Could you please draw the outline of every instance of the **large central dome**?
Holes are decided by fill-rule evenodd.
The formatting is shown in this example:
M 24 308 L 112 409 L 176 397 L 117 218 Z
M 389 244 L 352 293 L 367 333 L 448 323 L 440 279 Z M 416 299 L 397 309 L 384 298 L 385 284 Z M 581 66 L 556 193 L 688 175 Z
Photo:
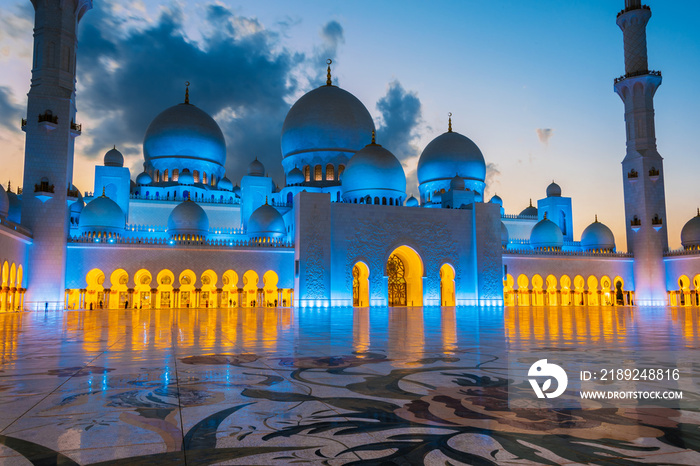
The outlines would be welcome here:
M 223 176 L 226 157 L 226 143 L 221 129 L 211 116 L 197 107 L 188 103 L 183 103 L 169 108 L 160 113 L 151 123 L 146 132 L 143 147 L 145 161 L 147 170 L 160 171 L 170 170 L 171 174 L 174 169 L 181 171 L 186 168 L 192 171 L 213 174 L 218 178 Z
M 328 163 L 336 166 L 335 174 L 339 165 L 344 165 L 355 152 L 365 147 L 370 141 L 370 136 L 375 128 L 373 120 L 365 106 L 354 96 L 348 92 L 333 85 L 326 85 L 313 90 L 304 95 L 292 106 L 284 121 L 281 138 L 281 148 L 285 173 L 289 173 L 295 166 L 300 167 L 321 165 L 325 168 Z

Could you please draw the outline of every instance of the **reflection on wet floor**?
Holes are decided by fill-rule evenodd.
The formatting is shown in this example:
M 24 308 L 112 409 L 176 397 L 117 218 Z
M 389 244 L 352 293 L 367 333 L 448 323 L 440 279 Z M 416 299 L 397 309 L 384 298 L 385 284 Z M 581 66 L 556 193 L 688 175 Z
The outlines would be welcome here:
M 447 308 L 231 309 L 166 309 L 71 311 L 56 313 L 9 313 L 0 315 L 0 462 L 10 464 L 73 462 L 84 464 L 121 459 L 127 462 L 182 463 L 287 464 L 292 462 L 361 463 L 368 461 L 418 464 L 532 462 L 607 464 L 612 457 L 631 465 L 637 462 L 700 464 L 700 416 L 695 409 L 624 410 L 514 413 L 503 399 L 509 378 L 503 361 L 509 352 L 540 348 L 574 350 L 584 355 L 613 350 L 651 355 L 656 351 L 674 350 L 694 359 L 700 337 L 698 308 L 559 307 Z

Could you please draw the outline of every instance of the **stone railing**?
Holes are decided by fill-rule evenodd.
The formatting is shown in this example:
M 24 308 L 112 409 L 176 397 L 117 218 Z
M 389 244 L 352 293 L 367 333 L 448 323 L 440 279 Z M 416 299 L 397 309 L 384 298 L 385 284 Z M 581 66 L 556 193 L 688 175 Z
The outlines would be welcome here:
M 602 252 L 580 251 L 547 251 L 527 249 L 520 249 L 516 250 L 508 250 L 503 252 L 503 256 L 512 255 L 534 255 L 578 257 L 604 257 L 627 258 L 635 257 L 631 253 L 613 252 Z
M 102 246 L 122 245 L 139 246 L 156 246 L 160 245 L 165 247 L 176 246 L 180 247 L 184 246 L 218 248 L 283 248 L 287 249 L 294 248 L 294 242 L 283 240 L 252 240 L 247 239 L 235 240 L 224 239 L 190 240 L 179 240 L 159 238 L 132 238 L 116 237 L 108 238 L 84 234 L 84 235 L 70 237 L 68 243 L 73 243 L 92 244 L 96 243 Z

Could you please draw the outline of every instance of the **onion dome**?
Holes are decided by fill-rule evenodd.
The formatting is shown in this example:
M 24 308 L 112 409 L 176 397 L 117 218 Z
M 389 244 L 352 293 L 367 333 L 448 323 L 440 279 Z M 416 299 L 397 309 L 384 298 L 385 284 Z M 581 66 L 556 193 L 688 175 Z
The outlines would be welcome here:
M 0 217 L 6 218 L 9 213 L 10 203 L 9 198 L 3 186 L 0 184 Z
M 105 196 L 104 191 L 102 196 L 96 198 L 89 202 L 82 210 L 79 221 L 79 228 L 81 233 L 108 233 L 119 234 L 124 231 L 126 222 L 124 213 L 117 203 L 111 199 Z
M 408 207 L 417 207 L 419 206 L 419 202 L 412 194 L 407 200 L 405 205 Z
M 193 105 L 189 104 L 189 89 L 184 103 L 168 108 L 158 115 L 150 124 L 146 132 L 143 145 L 143 151 L 147 169 L 163 171 L 167 169 L 171 171 L 175 169 L 181 171 L 185 168 L 211 174 L 218 178 L 223 175 L 226 156 L 226 144 L 224 136 L 219 126 L 210 115 Z
M 225 176 L 218 182 L 217 186 L 219 190 L 231 191 L 233 188 L 233 183 Z
M 352 94 L 332 84 L 329 59 L 328 74 L 326 85 L 313 90 L 304 95 L 291 107 L 284 121 L 281 138 L 281 148 L 286 169 L 295 165 L 300 166 L 311 164 L 345 163 L 355 152 L 361 150 L 368 142 L 370 133 L 375 130 L 374 122 L 365 106 Z
M 454 176 L 450 182 L 450 189 L 454 191 L 464 191 L 465 189 L 465 183 L 464 179 L 457 174 L 457 175 Z
M 698 214 L 687 222 L 682 229 L 681 234 L 681 240 L 682 246 L 686 249 L 688 249 L 700 247 L 700 209 L 698 209 Z
M 288 186 L 300 184 L 305 181 L 305 177 L 302 171 L 299 168 L 295 167 L 287 174 L 286 180 Z
M 256 157 L 254 161 L 250 163 L 247 174 L 249 175 L 247 176 L 257 176 L 261 177 L 265 176 L 265 171 L 264 166 Z
M 72 203 L 70 207 L 70 212 L 76 214 L 80 214 L 84 208 L 85 204 L 83 200 L 81 199 L 80 199 Z
M 547 188 L 546 191 L 546 196 L 549 197 L 561 197 L 561 190 L 560 186 L 553 181 L 552 182 Z
M 530 198 L 530 202 L 529 206 L 520 212 L 519 216 L 524 216 L 537 217 L 538 215 L 538 209 L 532 205 L 532 201 Z
M 364 198 L 368 197 L 372 199 L 378 198 L 381 202 L 389 204 L 389 198 L 401 205 L 405 197 L 406 179 L 402 165 L 390 151 L 375 143 L 373 134 L 372 143 L 366 146 L 351 158 L 343 174 L 342 191 L 343 198 L 347 201 L 359 201 Z
M 498 206 L 503 206 L 503 202 L 501 198 L 496 194 L 491 198 L 489 202 L 495 204 L 500 205 Z
M 21 223 L 21 200 L 18 195 L 10 190 L 6 192 L 9 202 L 9 211 L 7 217 L 7 219 L 15 223 Z
M 272 239 L 278 239 L 286 236 L 286 227 L 282 215 L 273 207 L 269 205 L 266 200 L 266 203 L 255 210 L 251 215 L 248 221 L 247 227 L 247 231 L 250 238 L 256 240 L 265 238 Z
M 530 237 L 530 244 L 533 249 L 559 250 L 563 245 L 563 235 L 561 229 L 555 223 L 548 219 L 546 217 L 537 223 L 532 229 Z
M 139 185 L 150 185 L 153 181 L 151 177 L 146 171 L 143 172 L 137 176 L 136 180 L 136 184 Z
M 193 185 L 194 183 L 194 177 L 192 173 L 191 173 L 189 169 L 184 169 L 179 173 L 178 178 L 178 183 L 181 185 Z
M 237 184 L 233 187 L 232 192 L 239 197 L 241 197 L 241 189 Z
M 596 251 L 613 252 L 615 249 L 615 242 L 613 233 L 607 226 L 599 222 L 596 215 L 594 222 L 584 229 L 581 238 L 581 244 L 584 251 Z
M 182 239 L 189 239 L 190 235 L 194 239 L 206 238 L 209 231 L 209 222 L 207 214 L 202 207 L 189 199 L 187 199 L 175 207 L 169 215 L 167 223 L 167 232 L 170 237 L 178 237 L 181 235 L 186 236 Z
M 121 152 L 116 149 L 115 145 L 114 148 L 108 151 L 105 155 L 103 160 L 105 166 L 118 167 L 123 167 L 124 163 L 124 158 Z
M 509 233 L 507 228 L 505 224 L 501 221 L 501 239 L 502 245 L 504 248 L 508 246 L 509 240 Z

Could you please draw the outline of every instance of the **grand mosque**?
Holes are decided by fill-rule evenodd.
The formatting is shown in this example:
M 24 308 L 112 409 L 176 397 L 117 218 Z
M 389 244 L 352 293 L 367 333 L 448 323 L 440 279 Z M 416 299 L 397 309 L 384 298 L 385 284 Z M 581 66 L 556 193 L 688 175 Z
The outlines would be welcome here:
M 376 137 L 373 119 L 361 100 L 334 84 L 329 62 L 326 82 L 294 102 L 284 121 L 280 144 L 285 181 L 280 187 L 267 175 L 266 167 L 251 155 L 247 173 L 226 173 L 226 140 L 217 122 L 190 98 L 189 87 L 144 128 L 142 173 L 131 173 L 117 147 L 107 150 L 102 164 L 96 166 L 93 191 L 82 193 L 72 184 L 74 139 L 83 133 L 76 117 L 76 78 L 77 28 L 82 16 L 92 8 L 92 0 L 35 1 L 34 57 L 26 117 L 21 123 L 26 136 L 23 187 L 0 187 L 0 261 L 2 265 L 1 310 L 245 307 L 434 306 L 599 306 L 698 305 L 700 285 L 700 212 L 682 228 L 682 251 L 668 251 L 663 160 L 656 148 L 653 97 L 663 80 L 660 72 L 648 69 L 645 29 L 652 11 L 638 0 L 628 0 L 616 20 L 624 35 L 625 73 L 614 81 L 614 89 L 623 101 L 627 143 L 621 169 L 628 251 L 618 251 L 613 232 L 596 218 L 577 239 L 573 234 L 572 200 L 556 182 L 542 189 L 543 197 L 517 213 L 507 213 L 499 196 L 485 199 L 485 157 L 463 128 L 453 129 L 449 120 L 444 131 L 423 149 L 417 168 L 419 198 L 409 196 L 403 164 Z

